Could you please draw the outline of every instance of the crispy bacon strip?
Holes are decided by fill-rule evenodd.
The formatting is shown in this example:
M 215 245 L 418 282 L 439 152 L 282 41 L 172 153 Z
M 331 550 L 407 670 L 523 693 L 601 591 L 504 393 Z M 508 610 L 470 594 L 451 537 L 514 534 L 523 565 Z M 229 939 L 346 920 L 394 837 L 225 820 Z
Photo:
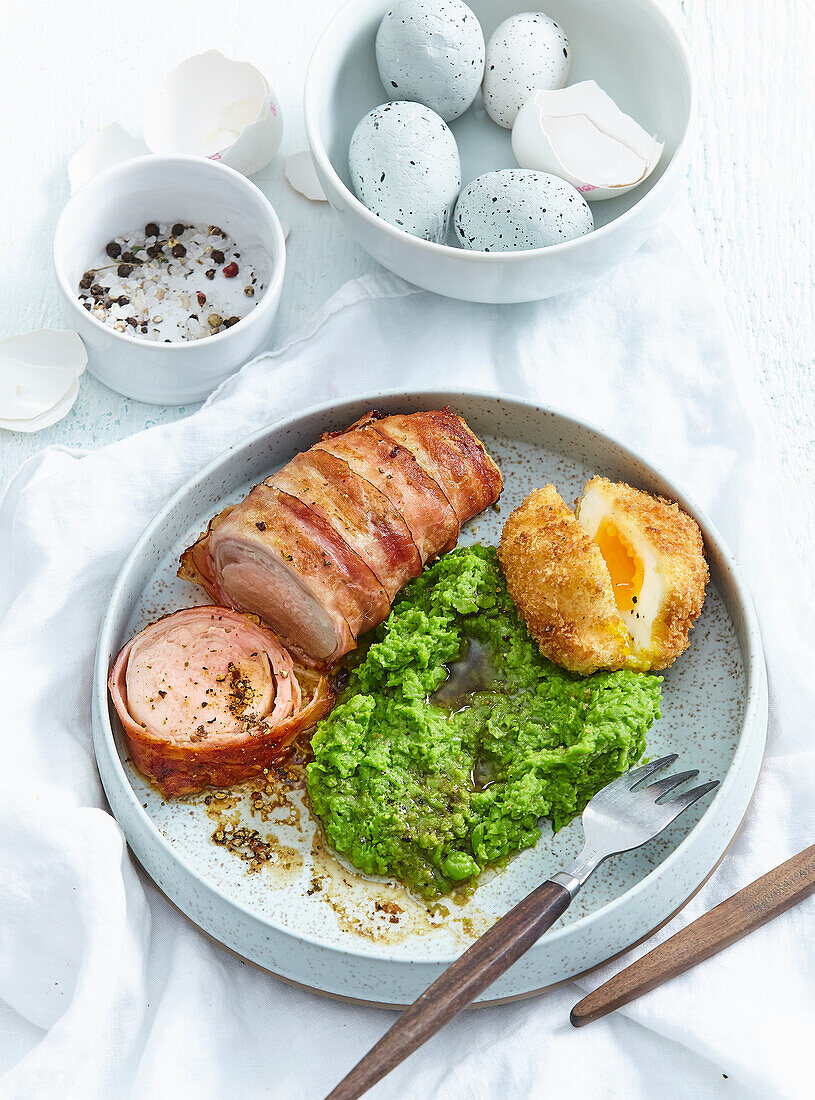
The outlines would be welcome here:
M 312 450 L 325 450 L 345 460 L 356 473 L 370 482 L 388 498 L 404 519 L 424 564 L 455 546 L 460 528 L 457 516 L 437 482 L 427 475 L 409 450 L 386 438 L 370 423 L 321 440 Z
M 348 462 L 325 450 L 316 447 L 297 456 L 267 482 L 300 500 L 332 526 L 358 556 L 369 566 L 391 601 L 399 590 L 412 578 L 421 572 L 422 562 L 410 532 L 402 515 L 379 489 L 352 470 Z
M 462 419 L 447 408 L 419 414 L 390 416 L 375 422 L 375 428 L 388 440 L 393 440 L 411 452 L 424 471 L 439 485 L 462 524 L 496 501 L 502 490 L 502 478 L 496 465 Z

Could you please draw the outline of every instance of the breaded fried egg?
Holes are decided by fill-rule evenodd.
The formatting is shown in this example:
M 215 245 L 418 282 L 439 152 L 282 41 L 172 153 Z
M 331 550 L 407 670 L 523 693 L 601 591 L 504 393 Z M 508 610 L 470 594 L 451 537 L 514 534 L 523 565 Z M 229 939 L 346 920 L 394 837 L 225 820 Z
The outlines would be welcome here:
M 701 611 L 708 574 L 701 533 L 695 521 L 675 504 L 625 485 L 597 477 L 588 482 L 572 513 L 551 484 L 533 493 L 507 519 L 498 552 L 510 593 L 545 656 L 564 667 L 585 674 L 602 669 L 664 669 L 687 647 L 689 631 Z
M 638 668 L 664 669 L 688 647 L 690 630 L 701 611 L 709 575 L 701 532 L 695 521 L 676 504 L 665 499 L 601 477 L 594 477 L 585 487 L 575 506 L 575 515 L 584 530 L 599 548 L 608 569 L 616 604 L 630 639 L 631 656 Z

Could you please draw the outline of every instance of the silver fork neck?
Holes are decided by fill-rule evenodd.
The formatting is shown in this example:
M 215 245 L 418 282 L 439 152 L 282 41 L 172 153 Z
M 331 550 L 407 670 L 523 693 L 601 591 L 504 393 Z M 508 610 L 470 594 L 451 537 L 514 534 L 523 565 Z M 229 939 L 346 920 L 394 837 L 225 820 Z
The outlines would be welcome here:
M 606 858 L 606 854 L 599 854 L 586 846 L 574 861 L 561 871 L 552 876 L 550 880 L 566 888 L 572 898 L 576 895 L 602 860 Z

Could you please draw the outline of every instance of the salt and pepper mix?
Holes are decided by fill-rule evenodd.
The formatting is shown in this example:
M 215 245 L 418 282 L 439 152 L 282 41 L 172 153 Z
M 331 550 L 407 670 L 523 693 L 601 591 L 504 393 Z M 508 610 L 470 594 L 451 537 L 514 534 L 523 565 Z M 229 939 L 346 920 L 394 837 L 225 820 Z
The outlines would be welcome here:
M 84 307 L 96 318 L 120 333 L 155 342 L 192 341 L 219 333 L 239 322 L 254 306 L 265 288 L 257 267 L 237 249 L 235 241 L 218 226 L 149 222 L 140 230 L 119 236 L 108 242 L 98 264 L 85 272 L 79 282 L 78 295 Z

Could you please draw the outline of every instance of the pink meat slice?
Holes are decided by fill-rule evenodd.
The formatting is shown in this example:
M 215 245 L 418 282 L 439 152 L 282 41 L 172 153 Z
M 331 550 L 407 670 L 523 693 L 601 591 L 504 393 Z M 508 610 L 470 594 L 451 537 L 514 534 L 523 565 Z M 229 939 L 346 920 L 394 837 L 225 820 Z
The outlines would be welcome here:
M 268 631 L 237 612 L 223 608 L 201 607 L 182 610 L 153 623 L 131 639 L 118 656 L 111 672 L 111 693 L 119 716 L 126 730 L 151 733 L 165 741 L 177 744 L 206 742 L 208 748 L 226 744 L 245 731 L 247 723 L 261 722 L 280 723 L 298 710 L 302 698 L 290 656 Z
M 108 685 L 133 764 L 158 787 L 166 799 L 201 791 L 206 785 L 229 786 L 257 776 L 267 777 L 295 738 L 312 727 L 333 706 L 334 694 L 327 677 L 296 667 L 274 634 L 254 619 L 229 608 L 211 606 L 184 609 L 150 624 L 125 645 L 111 666 Z

